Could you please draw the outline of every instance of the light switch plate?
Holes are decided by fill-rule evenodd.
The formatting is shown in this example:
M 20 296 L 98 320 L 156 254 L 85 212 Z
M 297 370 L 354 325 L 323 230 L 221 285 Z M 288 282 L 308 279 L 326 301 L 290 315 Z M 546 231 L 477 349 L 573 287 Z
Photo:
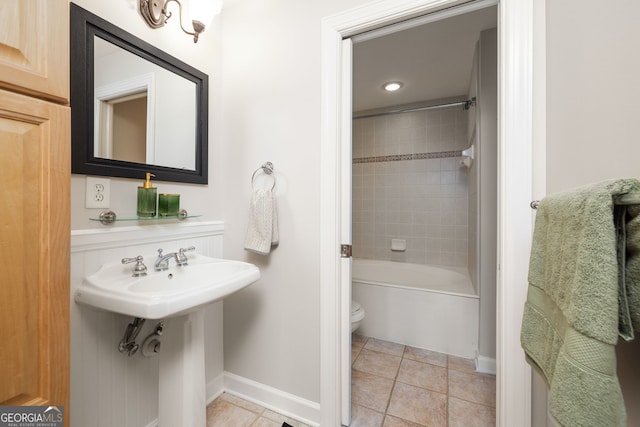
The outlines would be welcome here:
M 110 179 L 104 178 L 88 177 L 86 179 L 86 187 L 85 208 L 108 208 L 110 201 Z

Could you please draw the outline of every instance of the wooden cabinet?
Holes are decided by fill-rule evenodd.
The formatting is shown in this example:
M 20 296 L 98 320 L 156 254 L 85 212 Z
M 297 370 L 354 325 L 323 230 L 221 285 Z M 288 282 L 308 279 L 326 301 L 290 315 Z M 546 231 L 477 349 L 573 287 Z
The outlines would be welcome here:
M 68 105 L 69 83 L 68 0 L 1 0 L 0 6 L 0 405 L 41 405 L 64 406 L 66 426 L 69 419 L 69 327 L 70 211 L 70 109 Z
M 69 98 L 69 11 L 68 0 L 1 0 L 0 5 L 0 87 L 16 92 L 23 93 L 67 105 Z

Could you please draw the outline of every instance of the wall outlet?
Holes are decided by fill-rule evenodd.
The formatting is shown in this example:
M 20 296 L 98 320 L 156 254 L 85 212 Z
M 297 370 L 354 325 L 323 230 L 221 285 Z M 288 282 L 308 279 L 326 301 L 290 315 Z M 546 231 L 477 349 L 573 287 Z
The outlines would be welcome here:
M 108 208 L 110 201 L 110 179 L 106 178 L 97 178 L 88 176 L 86 179 L 86 189 L 85 208 Z

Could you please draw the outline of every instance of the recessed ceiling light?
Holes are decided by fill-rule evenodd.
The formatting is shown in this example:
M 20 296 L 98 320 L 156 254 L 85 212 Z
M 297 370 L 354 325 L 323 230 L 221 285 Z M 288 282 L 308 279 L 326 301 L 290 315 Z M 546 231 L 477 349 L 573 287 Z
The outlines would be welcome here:
M 398 90 L 403 87 L 403 83 L 402 82 L 394 81 L 393 82 L 389 82 L 384 84 L 383 87 L 384 90 L 389 92 L 393 92 Z

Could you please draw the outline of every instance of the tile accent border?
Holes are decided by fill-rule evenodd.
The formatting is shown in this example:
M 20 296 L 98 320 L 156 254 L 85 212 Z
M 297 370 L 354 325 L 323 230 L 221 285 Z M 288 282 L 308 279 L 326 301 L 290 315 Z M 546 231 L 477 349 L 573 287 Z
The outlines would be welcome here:
M 424 153 L 419 153 L 395 155 L 377 156 L 354 158 L 352 159 L 353 164 L 372 163 L 395 161 L 427 159 L 450 158 L 463 156 L 461 151 L 444 151 L 446 152 Z

